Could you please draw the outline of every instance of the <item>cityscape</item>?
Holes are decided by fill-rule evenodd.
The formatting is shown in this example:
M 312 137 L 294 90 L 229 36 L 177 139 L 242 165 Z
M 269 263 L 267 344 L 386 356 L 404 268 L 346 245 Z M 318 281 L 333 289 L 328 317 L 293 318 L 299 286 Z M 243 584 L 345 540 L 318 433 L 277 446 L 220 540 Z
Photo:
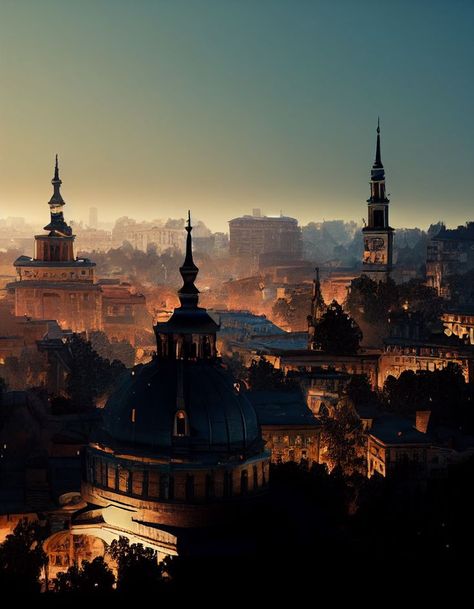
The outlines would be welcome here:
M 400 25 L 405 8 L 370 3 L 272 1 L 256 7 L 230 1 L 193 3 L 137 2 L 137 16 L 130 2 L 90 4 L 80 16 L 78 2 L 5 3 L 5 40 L 8 27 L 29 30 L 41 56 L 56 50 L 66 33 L 77 32 L 64 54 L 77 59 L 77 75 L 112 97 L 120 80 L 111 72 L 107 87 L 81 68 L 84 48 L 97 52 L 97 65 L 110 62 L 109 49 L 124 53 L 124 96 L 138 83 L 131 64 L 150 74 L 156 65 L 157 90 L 174 83 L 177 109 L 183 103 L 173 74 L 187 60 L 186 85 L 216 110 L 206 147 L 221 141 L 222 164 L 211 170 L 193 142 L 209 118 L 186 138 L 175 121 L 180 144 L 157 174 L 150 169 L 150 137 L 143 133 L 142 160 L 128 146 L 134 140 L 110 101 L 110 122 L 123 129 L 123 152 L 105 126 L 81 113 L 62 115 L 57 106 L 70 95 L 58 93 L 44 126 L 55 134 L 43 146 L 25 134 L 23 152 L 10 129 L 17 107 L 4 106 L 10 121 L 1 149 L 0 196 L 0 584 L 7 593 L 35 595 L 52 603 L 77 596 L 111 598 L 155 591 L 161 600 L 184 599 L 206 585 L 273 593 L 276 586 L 306 595 L 330 592 L 332 578 L 374 584 L 397 582 L 399 570 L 413 579 L 447 573 L 462 565 L 474 542 L 470 496 L 474 471 L 474 220 L 467 185 L 474 158 L 472 117 L 460 117 L 445 97 L 445 120 L 464 125 L 458 151 L 447 136 L 438 154 L 430 143 L 429 111 L 412 100 L 416 120 L 393 116 L 398 107 L 365 90 L 367 109 L 330 126 L 338 144 L 326 151 L 332 162 L 317 174 L 321 187 L 309 180 L 289 194 L 302 169 L 296 157 L 274 182 L 264 179 L 269 166 L 242 157 L 241 170 L 229 176 L 224 162 L 236 160 L 225 136 L 217 133 L 229 93 L 245 98 L 265 86 L 233 53 L 234 37 L 245 31 L 257 62 L 262 59 L 257 43 L 286 32 L 287 61 L 280 65 L 281 53 L 265 56 L 268 82 L 282 72 L 294 83 L 299 70 L 294 53 L 310 68 L 333 38 L 313 40 L 323 23 L 338 37 L 333 19 L 339 18 L 344 33 L 367 17 L 368 27 L 391 18 L 392 47 L 378 50 L 376 65 L 391 66 L 392 92 L 400 69 L 406 35 L 422 63 L 433 36 L 446 35 L 441 70 L 473 62 L 474 45 L 466 23 L 473 23 L 474 11 L 470 2 L 456 2 L 463 24 L 444 18 L 448 3 L 434 1 L 426 21 Z M 20 48 L 0 69 L 1 77 L 22 87 L 37 69 L 33 48 Z M 194 80 L 196 41 L 223 54 Z M 32 24 L 36 19 L 52 33 L 62 18 L 65 27 L 50 48 Z M 237 83 L 216 95 L 213 83 L 234 67 Z M 273 159 L 272 141 L 255 128 L 255 148 Z M 458 105 L 472 103 L 473 83 L 457 88 Z M 303 116 L 291 123 L 297 137 L 313 138 Z M 167 115 L 161 104 L 145 120 L 160 125 Z M 82 126 L 93 134 L 75 144 L 67 139 Z M 188 35 L 183 56 L 174 54 L 177 34 Z M 169 178 L 179 165 L 182 173 L 173 197 Z M 141 112 L 146 112 L 145 92 L 134 89 Z M 425 13 L 422 0 L 412 3 L 414 15 Z M 156 43 L 168 59 L 150 56 Z M 294 90 L 295 113 L 305 93 Z M 157 191 L 152 205 L 146 172 Z M 358 71 L 357 54 L 343 60 Z M 249 122 L 259 115 L 248 99 Z M 66 67 L 67 59 L 54 55 L 55 66 Z M 243 136 L 235 116 L 236 147 Z M 451 169 L 440 179 L 436 163 Z M 324 117 L 334 112 L 330 93 Z M 100 162 L 108 140 L 111 158 Z M 363 72 L 368 83 L 382 75 Z M 428 174 L 438 192 L 425 188 Z M 122 27 L 133 37 L 119 41 Z M 346 120 L 362 124 L 345 131 Z M 274 131 L 287 131 L 275 118 Z M 412 141 L 400 143 L 406 128 Z M 223 184 L 230 192 L 218 201 Z M 266 122 L 278 108 L 269 106 Z

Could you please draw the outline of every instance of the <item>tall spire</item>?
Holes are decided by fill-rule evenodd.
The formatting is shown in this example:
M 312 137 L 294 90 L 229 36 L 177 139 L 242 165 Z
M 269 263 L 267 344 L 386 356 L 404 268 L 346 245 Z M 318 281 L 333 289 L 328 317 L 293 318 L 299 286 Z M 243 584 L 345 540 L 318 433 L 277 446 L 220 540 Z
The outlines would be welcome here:
M 324 313 L 326 307 L 322 296 L 321 289 L 319 267 L 315 267 L 315 277 L 313 281 L 313 285 L 311 307 L 311 314 L 314 323 L 318 321 Z
M 44 227 L 45 230 L 53 231 L 58 234 L 65 236 L 70 236 L 72 233 L 72 229 L 64 222 L 63 209 L 65 202 L 61 195 L 60 188 L 62 184 L 59 174 L 59 169 L 58 156 L 56 153 L 55 158 L 54 176 L 51 182 L 53 186 L 53 194 L 49 202 L 50 212 L 51 217 L 50 222 L 47 226 Z
M 383 168 L 383 165 L 381 159 L 380 137 L 380 120 L 378 116 L 377 133 L 376 154 L 374 163 L 373 167 L 376 168 Z
M 49 202 L 52 214 L 53 213 L 60 210 L 56 210 L 57 207 L 62 207 L 65 203 L 60 192 L 60 188 L 62 184 L 59 174 L 58 154 L 56 154 L 55 159 L 55 163 L 54 176 L 51 182 L 53 186 L 53 194 Z
M 194 283 L 196 279 L 199 269 L 194 263 L 193 259 L 192 244 L 192 238 L 191 234 L 192 230 L 190 211 L 188 211 L 188 219 L 185 229 L 187 233 L 186 244 L 186 251 L 184 263 L 179 269 L 183 280 L 183 285 L 178 292 L 181 306 L 187 308 L 196 308 L 198 304 L 198 298 L 199 292 Z

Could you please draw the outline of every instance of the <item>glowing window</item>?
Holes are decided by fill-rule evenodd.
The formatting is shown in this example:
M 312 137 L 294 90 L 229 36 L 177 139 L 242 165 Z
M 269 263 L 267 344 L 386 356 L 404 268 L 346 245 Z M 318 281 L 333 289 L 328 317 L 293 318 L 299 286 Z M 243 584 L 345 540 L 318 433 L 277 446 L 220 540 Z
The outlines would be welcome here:
M 175 414 L 174 435 L 182 437 L 189 435 L 188 417 L 185 411 L 180 410 Z

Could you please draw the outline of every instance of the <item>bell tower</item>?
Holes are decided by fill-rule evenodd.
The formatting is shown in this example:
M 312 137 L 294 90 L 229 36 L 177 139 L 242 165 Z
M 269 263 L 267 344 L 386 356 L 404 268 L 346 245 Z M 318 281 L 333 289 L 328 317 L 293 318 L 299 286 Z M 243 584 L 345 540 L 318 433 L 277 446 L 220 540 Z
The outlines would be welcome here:
M 389 200 L 386 195 L 385 178 L 384 168 L 381 159 L 380 132 L 380 123 L 378 122 L 375 160 L 372 167 L 370 182 L 370 197 L 367 201 L 368 205 L 368 221 L 363 230 L 364 247 L 363 260 L 363 272 L 375 281 L 386 281 L 392 269 L 393 241 L 394 229 L 389 226 Z

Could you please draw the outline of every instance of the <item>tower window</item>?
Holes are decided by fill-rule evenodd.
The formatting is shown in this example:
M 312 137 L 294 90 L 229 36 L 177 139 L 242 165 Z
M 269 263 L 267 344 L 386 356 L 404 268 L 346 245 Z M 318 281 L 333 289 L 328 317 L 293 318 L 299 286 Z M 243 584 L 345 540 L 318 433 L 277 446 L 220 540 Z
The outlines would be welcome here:
M 189 427 L 187 414 L 184 410 L 180 410 L 175 414 L 174 435 L 182 437 L 189 435 Z
M 384 226 L 384 211 L 379 209 L 375 209 L 377 210 L 374 210 L 374 227 L 379 228 L 383 228 Z

